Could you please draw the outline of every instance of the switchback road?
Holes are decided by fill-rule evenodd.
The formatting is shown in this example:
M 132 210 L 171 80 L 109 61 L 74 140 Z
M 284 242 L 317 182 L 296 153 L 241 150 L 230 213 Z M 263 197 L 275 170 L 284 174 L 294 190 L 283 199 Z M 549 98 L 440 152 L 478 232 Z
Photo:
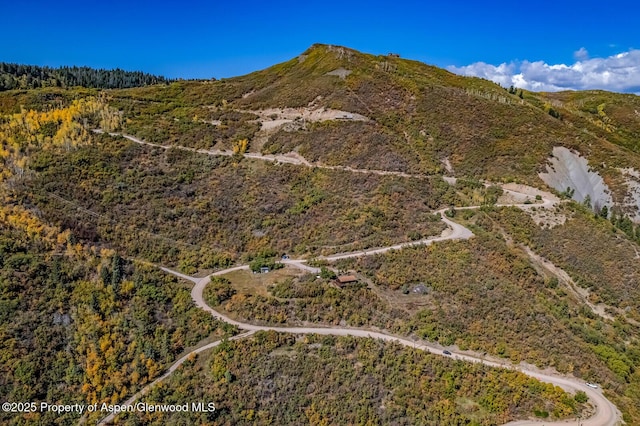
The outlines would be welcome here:
M 216 272 L 204 278 L 193 277 L 163 267 L 162 270 L 194 283 L 191 294 L 195 304 L 218 319 L 233 325 L 246 332 L 229 339 L 234 340 L 247 337 L 258 331 L 272 331 L 296 334 L 313 334 L 372 338 L 396 343 L 442 356 L 448 356 L 461 361 L 481 363 L 491 367 L 514 369 L 542 381 L 556 385 L 570 392 L 581 391 L 586 393 L 595 410 L 594 414 L 588 419 L 581 419 L 579 423 L 584 426 L 615 426 L 621 424 L 621 415 L 615 406 L 602 393 L 600 389 L 593 389 L 580 380 L 555 373 L 544 373 L 520 365 L 516 366 L 509 364 L 485 359 L 478 355 L 457 352 L 450 349 L 451 355 L 445 355 L 441 346 L 433 343 L 412 341 L 406 338 L 360 328 L 332 327 L 282 327 L 255 325 L 234 320 L 210 307 L 204 300 L 203 292 L 211 277 L 222 275 L 238 270 L 249 269 L 249 265 L 241 265 Z M 431 244 L 440 241 L 471 238 L 473 234 L 469 229 L 447 218 L 444 209 L 438 212 L 448 227 L 440 236 L 414 242 L 397 244 L 392 246 L 333 255 L 318 258 L 329 261 L 378 254 L 411 246 Z M 532 196 L 541 195 L 543 203 L 506 204 L 501 206 L 513 206 L 525 209 L 536 207 L 552 207 L 560 201 L 552 195 L 532 188 L 520 191 L 504 188 L 509 194 L 526 199 Z M 176 369 L 190 356 L 219 345 L 220 340 L 194 350 L 173 364 L 166 373 L 127 400 L 124 404 L 130 404 L 149 391 L 152 386 L 169 376 Z M 244 155 L 250 158 L 319 167 L 303 159 L 281 156 L 266 156 L 259 154 L 250 153 Z M 509 423 L 509 426 L 544 426 L 576 424 L 576 420 L 554 422 L 539 420 L 522 420 Z M 406 177 L 424 177 L 402 173 L 368 170 L 360 170 L 343 167 L 323 166 L 327 168 L 348 170 L 354 172 L 381 174 L 396 174 Z M 306 259 L 286 259 L 284 263 L 316 273 L 319 269 L 306 265 Z M 210 155 L 232 155 L 232 152 L 199 150 L 183 147 L 177 148 Z M 136 143 L 167 149 L 170 147 L 148 143 L 131 136 L 110 133 L 114 136 L 122 136 Z M 107 424 L 113 420 L 113 416 L 107 416 L 99 424 Z M 456 208 L 456 210 L 480 208 L 477 206 Z

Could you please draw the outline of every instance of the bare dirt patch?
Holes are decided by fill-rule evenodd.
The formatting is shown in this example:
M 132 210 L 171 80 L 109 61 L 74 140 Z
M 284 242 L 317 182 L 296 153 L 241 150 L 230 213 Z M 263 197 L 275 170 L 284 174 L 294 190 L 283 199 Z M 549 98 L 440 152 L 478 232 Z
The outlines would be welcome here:
M 262 110 L 241 111 L 258 115 L 260 117 L 257 121 L 264 125 L 274 121 L 285 121 L 304 120 L 314 122 L 342 119 L 352 121 L 369 121 L 368 117 L 355 113 L 332 109 L 322 108 L 302 107 L 300 108 L 270 108 Z
M 454 170 L 448 157 L 445 157 L 445 158 L 441 160 L 447 172 L 448 173 L 452 175 L 454 174 Z
M 352 73 L 352 71 L 341 67 L 337 69 L 330 72 L 326 73 L 326 75 L 333 76 L 337 76 L 344 80 L 346 77 Z
M 501 185 L 505 193 L 498 199 L 498 204 L 518 204 L 531 206 L 521 206 L 524 211 L 531 216 L 535 223 L 539 226 L 552 228 L 565 223 L 567 219 L 566 215 L 559 210 L 557 206 L 560 202 L 559 198 L 553 194 L 527 185 L 512 183 Z M 545 203 L 543 200 L 549 200 Z
M 522 194 L 526 197 L 530 197 L 530 199 L 535 200 L 536 196 L 540 196 L 542 198 L 550 200 L 554 202 L 559 202 L 559 198 L 553 194 L 549 192 L 538 189 L 527 185 L 514 183 L 508 183 L 501 186 L 506 191 L 511 191 L 516 192 Z
M 293 131 L 307 128 L 305 123 L 312 122 L 319 122 L 333 120 L 340 120 L 349 122 L 356 121 L 370 121 L 369 118 L 359 114 L 345 111 L 323 108 L 315 108 L 312 101 L 309 107 L 293 108 L 270 108 L 262 110 L 254 110 L 240 111 L 254 114 L 260 117 L 254 121 L 260 123 L 261 127 L 259 132 L 255 136 L 250 148 L 254 152 L 260 151 L 270 136 L 280 129 L 287 131 Z

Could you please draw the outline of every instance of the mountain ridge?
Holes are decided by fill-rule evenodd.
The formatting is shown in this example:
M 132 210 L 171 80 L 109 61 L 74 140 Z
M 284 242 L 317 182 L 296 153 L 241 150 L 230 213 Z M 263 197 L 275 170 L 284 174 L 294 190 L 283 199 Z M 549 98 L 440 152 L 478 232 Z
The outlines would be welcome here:
M 584 92 L 537 93 L 515 88 L 507 89 L 482 78 L 460 76 L 440 68 L 390 55 L 371 55 L 340 46 L 315 44 L 300 55 L 290 60 L 247 75 L 226 79 L 216 85 L 225 95 L 214 104 L 227 109 L 241 109 L 246 112 L 288 108 L 334 109 L 362 115 L 370 119 L 371 123 L 318 123 L 297 132 L 287 129 L 271 133 L 266 143 L 254 144 L 254 148 L 270 154 L 281 154 L 287 151 L 297 151 L 329 164 L 345 164 L 358 168 L 372 165 L 357 159 L 390 156 L 398 159 L 394 170 L 405 172 L 412 170 L 430 174 L 443 173 L 445 161 L 461 176 L 481 177 L 494 181 L 519 181 L 538 186 L 546 186 L 539 177 L 552 157 L 554 147 L 562 146 L 583 155 L 611 188 L 613 199 L 621 214 L 630 214 L 623 201 L 629 193 L 629 186 L 619 169 L 628 168 L 640 170 L 638 157 L 627 154 L 640 152 L 640 96 L 593 90 Z M 361 154 L 356 154 L 344 140 L 357 147 Z M 561 192 L 567 188 L 554 188 Z

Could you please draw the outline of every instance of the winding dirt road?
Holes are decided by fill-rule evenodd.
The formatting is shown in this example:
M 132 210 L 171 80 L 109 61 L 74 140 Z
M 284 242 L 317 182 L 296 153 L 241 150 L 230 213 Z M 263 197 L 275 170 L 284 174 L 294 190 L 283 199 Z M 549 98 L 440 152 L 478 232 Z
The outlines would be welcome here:
M 245 152 L 242 157 L 277 163 L 283 163 L 332 170 L 346 171 L 354 173 L 371 174 L 386 176 L 393 176 L 409 178 L 427 178 L 427 175 L 415 174 L 411 174 L 403 172 L 371 169 L 359 169 L 346 166 L 335 165 L 335 166 L 309 162 L 305 158 L 294 152 L 285 154 L 263 154 L 255 152 Z M 213 156 L 225 156 L 230 157 L 234 155 L 233 151 L 223 150 L 212 150 L 198 149 L 177 145 L 164 145 L 148 142 L 127 134 L 112 132 L 106 132 L 101 129 L 93 129 L 93 132 L 99 134 L 106 133 L 115 137 L 122 137 L 138 144 L 167 150 L 171 148 Z
M 263 331 L 273 331 L 296 334 L 315 334 L 380 339 L 384 341 L 398 343 L 406 347 L 410 347 L 443 356 L 443 348 L 438 345 L 427 343 L 420 343 L 404 338 L 364 329 L 335 327 L 284 327 L 262 326 L 240 322 L 232 319 L 220 313 L 209 306 L 203 300 L 202 293 L 209 280 L 208 276 L 206 278 L 191 280 L 196 283 L 192 291 L 192 296 L 196 304 L 220 320 L 237 326 L 238 328 L 252 332 Z M 580 422 L 581 426 L 613 426 L 621 424 L 621 416 L 615 405 L 608 400 L 599 389 L 593 389 L 577 379 L 565 377 L 558 374 L 546 374 L 519 366 L 487 360 L 477 356 L 459 353 L 449 349 L 452 358 L 463 361 L 479 363 L 492 367 L 514 369 L 538 380 L 558 386 L 569 392 L 584 391 L 590 399 L 590 403 L 596 408 L 593 416 Z M 543 424 L 547 426 L 573 424 L 568 421 L 561 421 L 555 422 L 530 420 L 515 421 L 507 424 L 511 426 L 539 426 Z M 230 271 L 219 271 L 222 274 Z
M 204 278 L 193 277 L 162 267 L 163 271 L 194 283 L 191 293 L 192 299 L 196 305 L 218 319 L 233 325 L 246 332 L 233 337 L 229 340 L 238 340 L 249 336 L 258 331 L 272 331 L 296 334 L 313 334 L 373 338 L 395 343 L 443 356 L 449 356 L 458 360 L 480 363 L 492 367 L 514 369 L 538 380 L 556 385 L 570 392 L 585 391 L 596 411 L 590 418 L 580 420 L 579 424 L 585 426 L 614 426 L 622 424 L 620 412 L 602 393 L 600 389 L 593 389 L 578 379 L 555 374 L 543 373 L 521 365 L 516 366 L 509 364 L 485 359 L 478 355 L 465 354 L 450 350 L 451 355 L 444 355 L 442 346 L 433 343 L 413 341 L 405 338 L 360 328 L 330 327 L 280 327 L 255 325 L 234 320 L 215 310 L 205 302 L 203 292 L 211 277 L 226 274 L 233 271 L 249 269 L 249 265 L 241 265 L 216 272 Z M 474 234 L 465 227 L 447 218 L 444 213 L 446 208 L 438 211 L 448 228 L 440 236 L 414 242 L 398 244 L 389 247 L 338 254 L 319 258 L 329 261 L 384 253 L 390 251 L 418 245 L 428 245 L 438 241 L 468 239 Z M 527 198 L 533 195 L 543 194 L 541 203 L 506 204 L 498 206 L 513 206 L 525 209 L 536 207 L 552 207 L 560 201 L 552 195 L 530 188 L 534 191 L 527 193 L 513 189 L 504 189 L 512 195 Z M 122 404 L 130 404 L 148 392 L 153 386 L 167 377 L 192 355 L 219 345 L 220 340 L 194 350 L 174 363 L 164 375 L 148 385 Z M 261 160 L 287 162 L 308 166 L 318 166 L 297 158 L 278 156 L 266 156 L 250 153 L 244 156 Z M 522 420 L 508 423 L 509 426 L 544 426 L 575 424 L 577 420 L 552 422 L 539 420 Z M 305 259 L 287 259 L 282 262 L 317 274 L 319 269 L 307 265 Z M 114 136 L 122 136 L 136 143 L 167 149 L 171 147 L 148 143 L 128 135 L 109 133 Z M 210 155 L 233 155 L 229 152 L 198 150 L 184 147 L 178 148 Z M 331 169 L 341 169 L 357 172 L 392 174 L 397 173 L 371 170 L 356 170 L 348 168 L 324 166 Z M 114 416 L 110 415 L 101 420 L 100 424 L 107 424 L 113 420 Z M 478 206 L 456 208 L 456 210 L 479 208 Z M 423 177 L 400 173 L 396 174 L 406 177 Z M 96 129 L 97 134 L 103 132 Z
M 216 272 L 204 278 L 193 277 L 162 267 L 163 271 L 194 283 L 191 294 L 195 304 L 218 319 L 233 325 L 247 332 L 231 338 L 235 340 L 246 337 L 258 331 L 272 331 L 296 334 L 313 334 L 372 338 L 395 343 L 443 356 L 443 346 L 426 342 L 417 342 L 403 337 L 395 336 L 376 331 L 359 328 L 333 327 L 286 327 L 264 326 L 236 321 L 210 307 L 204 300 L 203 292 L 211 277 L 226 274 L 233 271 L 250 269 L 248 265 L 241 265 Z M 602 393 L 600 389 L 593 389 L 578 379 L 555 374 L 544 373 L 521 365 L 515 366 L 511 364 L 488 360 L 478 355 L 457 352 L 449 349 L 452 358 L 462 361 L 480 363 L 492 367 L 514 369 L 538 380 L 556 385 L 570 392 L 582 391 L 586 393 L 596 412 L 589 418 L 580 420 L 582 426 L 615 426 L 621 424 L 621 415 L 617 409 Z M 373 250 L 359 251 L 324 257 L 328 261 L 377 254 L 420 244 L 427 245 L 437 241 L 472 238 L 473 234 L 470 230 L 446 218 L 443 210 L 439 210 L 443 219 L 451 228 L 438 237 L 416 242 L 401 244 Z M 167 373 L 150 384 L 137 394 L 130 398 L 125 404 L 131 403 L 144 394 L 154 385 L 168 376 L 193 353 L 198 353 L 216 346 L 221 342 L 216 342 L 197 349 L 179 360 L 169 369 Z M 539 426 L 543 424 L 547 426 L 572 424 L 578 420 L 553 422 L 537 420 L 521 420 L 509 423 L 508 426 Z M 305 259 L 289 259 L 282 262 L 316 273 L 318 269 L 306 265 Z M 544 200 L 543 205 L 554 206 L 555 200 Z M 113 416 L 103 419 L 104 424 L 111 421 Z M 533 205 L 525 204 L 522 208 L 528 208 Z

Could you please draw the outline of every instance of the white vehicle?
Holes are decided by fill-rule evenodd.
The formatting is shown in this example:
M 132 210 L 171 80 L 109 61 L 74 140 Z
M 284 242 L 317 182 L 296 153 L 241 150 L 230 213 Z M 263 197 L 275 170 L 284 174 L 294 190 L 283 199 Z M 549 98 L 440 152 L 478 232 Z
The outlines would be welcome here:
M 598 388 L 598 385 L 596 384 L 587 382 L 586 385 L 589 387 L 596 389 Z

